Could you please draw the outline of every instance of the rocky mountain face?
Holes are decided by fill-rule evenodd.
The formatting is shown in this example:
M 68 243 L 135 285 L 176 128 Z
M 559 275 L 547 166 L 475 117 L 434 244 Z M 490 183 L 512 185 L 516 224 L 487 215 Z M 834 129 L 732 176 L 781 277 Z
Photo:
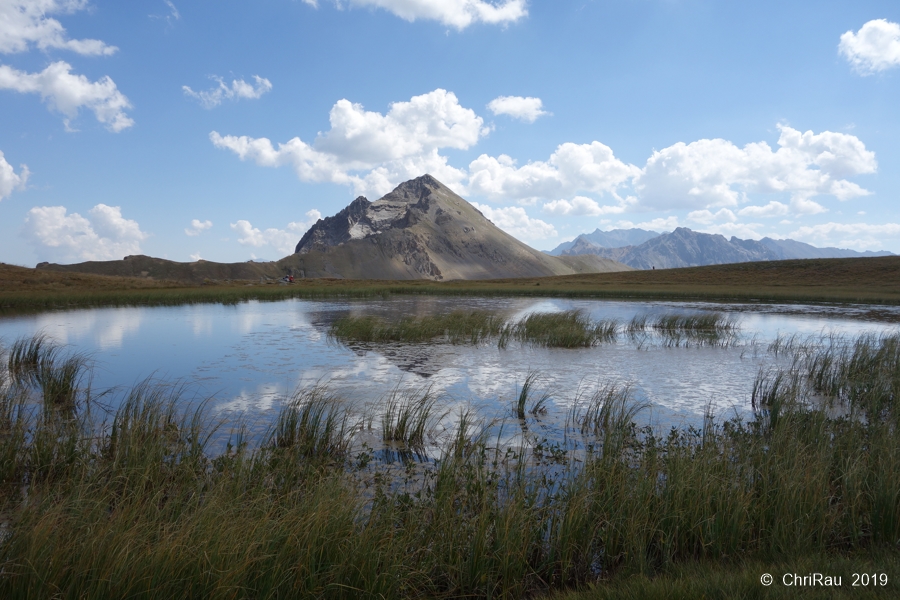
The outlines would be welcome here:
M 862 252 L 833 248 L 819 248 L 793 240 L 775 240 L 767 237 L 760 240 L 744 240 L 734 237 L 728 240 L 723 235 L 699 233 L 686 228 L 677 228 L 673 232 L 659 235 L 640 244 L 614 248 L 604 248 L 593 244 L 576 241 L 570 249 L 562 251 L 562 255 L 589 253 L 621 262 L 637 269 L 670 268 L 759 261 L 783 260 L 801 258 L 838 258 L 891 255 L 889 252 Z
M 602 231 L 598 228 L 592 233 L 582 234 L 569 242 L 564 242 L 548 253 L 555 256 L 566 254 L 582 254 L 591 253 L 590 249 L 596 246 L 602 248 L 617 248 L 634 245 L 638 245 L 660 235 L 658 232 L 645 230 L 639 228 L 625 229 L 615 229 L 607 231 Z
M 370 279 L 482 279 L 543 276 L 627 270 L 625 266 L 600 256 L 554 257 L 533 249 L 500 230 L 473 206 L 429 174 L 404 183 L 374 203 L 361 196 L 337 214 L 320 220 L 306 232 L 297 245 L 294 256 L 281 260 L 306 277 L 336 277 Z

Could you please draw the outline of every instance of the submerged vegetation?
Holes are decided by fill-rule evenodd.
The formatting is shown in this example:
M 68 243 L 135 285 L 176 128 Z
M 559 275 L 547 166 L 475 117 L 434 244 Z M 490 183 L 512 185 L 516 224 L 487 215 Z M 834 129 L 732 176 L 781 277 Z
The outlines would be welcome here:
M 614 342 L 623 334 L 635 339 L 655 333 L 663 337 L 665 345 L 727 345 L 735 340 L 739 326 L 734 318 L 720 313 L 647 315 L 637 315 L 626 325 L 614 319 L 591 320 L 583 311 L 575 309 L 551 313 L 530 313 L 518 320 L 508 320 L 484 311 L 455 311 L 446 314 L 403 318 L 393 322 L 371 316 L 348 316 L 337 319 L 330 328 L 329 336 L 346 342 L 367 343 L 403 342 L 410 343 L 445 341 L 455 344 L 466 343 L 475 344 L 495 340 L 499 348 L 506 348 L 511 340 L 542 347 L 565 348 L 591 347 L 604 342 Z
M 656 582 L 687 573 L 698 579 L 695 591 L 735 569 L 746 580 L 748 567 L 771 570 L 772 565 L 873 564 L 897 565 L 900 523 L 900 335 L 780 339 L 771 349 L 787 358 L 785 367 L 762 372 L 753 390 L 753 415 L 719 422 L 709 413 L 701 426 L 659 431 L 637 424 L 640 409 L 626 385 L 608 383 L 579 399 L 566 420 L 566 435 L 575 445 L 557 445 L 551 453 L 525 426 L 513 446 L 501 445 L 494 427 L 463 412 L 442 436 L 438 430 L 439 411 L 430 390 L 394 392 L 381 419 L 381 438 L 406 449 L 404 470 L 380 461 L 360 438 L 372 429 L 371 422 L 321 385 L 299 391 L 285 403 L 268 434 L 252 442 L 238 425 L 224 449 L 213 449 L 213 439 L 224 434 L 202 405 L 191 410 L 181 400 L 177 389 L 145 382 L 123 393 L 118 409 L 104 418 L 89 385 L 85 365 L 45 338 L 19 340 L 4 354 L 0 375 L 0 597 L 22 597 L 451 597 L 514 598 L 595 584 L 597 597 L 610 597 L 610 590 L 653 590 Z M 529 373 L 514 400 L 514 417 L 541 421 L 550 396 L 535 393 L 538 374 Z M 891 571 L 885 594 L 899 592 Z M 427 444 L 441 449 L 429 459 L 422 450 Z

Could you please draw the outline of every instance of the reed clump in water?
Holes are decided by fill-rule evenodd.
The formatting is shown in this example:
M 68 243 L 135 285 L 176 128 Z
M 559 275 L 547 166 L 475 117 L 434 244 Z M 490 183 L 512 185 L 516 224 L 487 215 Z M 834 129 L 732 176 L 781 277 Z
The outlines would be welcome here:
M 341 407 L 341 400 L 329 393 L 324 386 L 316 385 L 311 388 L 299 391 L 292 396 L 281 410 L 268 436 L 267 448 L 274 452 L 285 455 L 296 460 L 341 460 L 346 457 L 350 444 L 352 432 L 348 412 Z
M 429 597 L 514 598 L 582 587 L 626 584 L 636 574 L 650 578 L 684 569 L 702 580 L 720 578 L 720 569 L 749 563 L 770 572 L 787 558 L 825 570 L 820 561 L 871 558 L 879 568 L 896 564 L 900 524 L 900 409 L 896 402 L 895 335 L 849 340 L 835 351 L 828 373 L 834 401 L 860 413 L 837 417 L 807 398 L 820 387 L 808 369 L 829 343 L 799 351 L 788 372 L 765 371 L 755 388 L 756 416 L 717 423 L 710 415 L 700 428 L 676 428 L 666 434 L 635 425 L 635 406 L 625 386 L 603 385 L 581 407 L 572 433 L 595 445 L 582 459 L 548 467 L 520 452 L 513 461 L 468 414 L 462 415 L 436 461 L 413 489 L 390 480 L 388 472 L 356 470 L 352 447 L 353 421 L 346 405 L 321 385 L 297 393 L 287 404 L 263 444 L 252 449 L 238 433 L 223 453 L 212 453 L 209 443 L 216 426 L 201 409 L 184 411 L 177 389 L 142 383 L 127 393 L 111 420 L 97 424 L 80 413 L 87 401 L 62 418 L 46 418 L 41 391 L 13 382 L 0 390 L 0 499 L 0 597 L 324 597 Z M 782 403 L 775 420 L 763 414 L 777 402 Z M 897 592 L 891 580 L 884 593 Z
M 332 338 L 350 342 L 378 343 L 393 342 L 415 343 L 445 341 L 455 344 L 479 344 L 495 338 L 500 349 L 507 348 L 511 341 L 549 348 L 584 348 L 617 341 L 620 334 L 625 334 L 633 340 L 646 341 L 650 335 L 662 336 L 664 344 L 677 346 L 691 344 L 724 346 L 737 341 L 738 324 L 734 318 L 718 313 L 691 315 L 673 314 L 656 316 L 638 315 L 623 325 L 616 319 L 593 320 L 582 310 L 573 309 L 554 313 L 531 313 L 518 320 L 508 320 L 484 311 L 455 311 L 447 314 L 408 318 L 391 321 L 371 316 L 350 316 L 337 319 L 328 332 Z
M 557 313 L 532 313 L 517 321 L 511 322 L 493 314 L 481 311 L 456 311 L 446 314 L 401 319 L 391 322 L 372 316 L 350 316 L 337 319 L 330 328 L 329 334 L 332 338 L 356 342 L 405 342 L 412 343 L 444 340 L 456 344 L 462 343 L 477 344 L 496 338 L 500 347 L 505 348 L 511 340 L 547 347 L 589 347 L 600 342 L 611 342 L 616 340 L 619 328 L 618 322 L 614 320 L 593 321 L 580 310 L 570 310 Z
M 582 310 L 569 310 L 555 313 L 530 313 L 516 323 L 507 325 L 506 337 L 539 346 L 561 348 L 590 347 L 602 341 L 615 341 L 619 325 L 613 320 L 594 322 Z
M 477 344 L 487 339 L 498 335 L 503 325 L 503 320 L 490 313 L 482 311 L 453 311 L 448 314 L 405 318 L 392 322 L 370 316 L 355 317 L 351 316 L 339 318 L 332 324 L 329 333 L 333 338 L 361 342 L 425 342 L 442 338 L 454 344 L 465 343 Z
M 72 408 L 77 399 L 80 384 L 87 365 L 87 358 L 81 353 L 71 353 L 64 355 L 63 348 L 42 333 L 29 338 L 20 338 L 13 343 L 6 356 L 6 375 L 13 384 L 39 389 L 43 397 L 43 405 L 48 408 L 58 407 Z
M 433 422 L 438 415 L 435 414 L 435 405 L 437 400 L 430 389 L 420 390 L 405 390 L 395 389 L 388 397 L 381 419 L 383 441 L 392 444 L 396 444 L 400 446 L 401 453 L 413 452 L 423 457 L 429 434 L 433 427 Z
M 519 390 L 513 407 L 513 411 L 517 419 L 521 421 L 524 426 L 527 413 L 535 417 L 546 414 L 547 410 L 547 405 L 552 396 L 546 390 L 537 394 L 535 392 L 535 386 L 541 376 L 537 371 L 532 371 L 527 374 L 522 386 Z
M 624 327 L 625 333 L 633 339 L 644 339 L 649 333 L 654 333 L 662 337 L 666 346 L 679 346 L 689 344 L 720 346 L 726 346 L 736 341 L 739 328 L 737 320 L 731 316 L 714 312 L 712 313 L 690 314 L 636 315 Z

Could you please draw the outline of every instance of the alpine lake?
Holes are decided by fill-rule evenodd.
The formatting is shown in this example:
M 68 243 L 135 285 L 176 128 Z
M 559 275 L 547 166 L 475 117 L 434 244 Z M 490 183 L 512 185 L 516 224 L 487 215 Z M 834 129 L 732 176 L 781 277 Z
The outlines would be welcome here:
M 128 390 L 141 383 L 176 388 L 183 409 L 205 404 L 205 415 L 217 423 L 220 447 L 239 423 L 243 425 L 253 446 L 262 442 L 284 405 L 306 389 L 325 389 L 355 417 L 354 434 L 369 445 L 380 445 L 380 422 L 393 398 L 428 394 L 433 403 L 426 453 L 435 456 L 464 414 L 494 431 L 501 444 L 522 443 L 521 429 L 515 425 L 524 416 L 530 423 L 533 442 L 561 443 L 589 399 L 603 389 L 627 389 L 629 402 L 638 407 L 636 423 L 664 432 L 672 428 L 700 427 L 708 414 L 721 421 L 734 418 L 752 419 L 754 383 L 768 372 L 788 366 L 789 354 L 777 351 L 786 344 L 855 339 L 862 335 L 882 336 L 900 333 L 900 307 L 861 305 L 732 304 L 549 299 L 398 296 L 384 299 L 252 301 L 230 305 L 200 304 L 178 306 L 80 309 L 0 318 L 0 345 L 41 334 L 67 351 L 87 358 L 88 368 L 78 385 L 89 386 L 98 411 L 113 414 Z M 494 337 L 458 342 L 441 335 L 425 341 L 361 341 L 333 335 L 332 327 L 338 319 L 369 317 L 385 323 L 457 313 L 488 314 L 513 325 L 531 315 L 567 313 L 615 327 L 614 334 L 584 347 L 549 347 L 522 339 L 501 343 Z M 667 333 L 646 325 L 637 334 L 629 324 L 714 314 L 730 325 L 725 334 L 710 339 Z M 525 382 L 532 409 L 527 417 L 515 410 Z
M 861 580 L 869 597 L 900 598 L 900 407 L 900 307 L 860 305 L 656 302 L 394 295 L 369 298 L 83 309 L 0 318 L 0 484 L 0 597 L 126 598 L 524 598 L 797 597 L 781 573 L 834 575 L 849 599 Z

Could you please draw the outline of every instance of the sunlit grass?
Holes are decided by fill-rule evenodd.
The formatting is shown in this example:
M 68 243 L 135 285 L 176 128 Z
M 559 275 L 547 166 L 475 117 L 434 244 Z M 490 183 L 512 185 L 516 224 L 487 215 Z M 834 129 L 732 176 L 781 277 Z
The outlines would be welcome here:
M 213 452 L 209 443 L 219 426 L 201 405 L 189 409 L 177 388 L 148 382 L 123 392 L 119 408 L 107 418 L 89 412 L 93 402 L 89 388 L 76 385 L 73 411 L 44 410 L 43 379 L 20 375 L 0 388 L 0 587 L 1 597 L 211 597 L 436 597 L 515 598 L 594 586 L 584 597 L 665 597 L 666 581 L 684 594 L 730 595 L 727 590 L 758 595 L 748 582 L 772 566 L 807 570 L 839 565 L 885 570 L 897 566 L 900 529 L 899 335 L 809 340 L 790 349 L 789 367 L 763 371 L 753 390 L 754 415 L 717 422 L 710 413 L 701 426 L 659 431 L 636 424 L 638 409 L 627 386 L 608 383 L 582 399 L 566 431 L 589 450 L 564 461 L 544 461 L 526 441 L 512 449 L 498 444 L 493 426 L 464 411 L 440 444 L 439 459 L 415 462 L 399 477 L 395 466 L 362 460 L 354 440 L 362 425 L 350 404 L 321 385 L 301 390 L 286 401 L 267 437 L 249 445 L 239 427 L 224 452 Z M 434 407 L 430 393 L 397 394 L 381 425 L 384 440 L 411 447 L 429 438 Z M 536 374 L 528 374 L 516 397 L 514 414 L 517 418 L 536 407 Z M 65 353 L 42 341 L 33 364 L 65 365 Z M 732 569 L 740 579 L 732 586 L 725 581 Z M 832 416 L 835 406 L 846 408 L 846 414 Z

